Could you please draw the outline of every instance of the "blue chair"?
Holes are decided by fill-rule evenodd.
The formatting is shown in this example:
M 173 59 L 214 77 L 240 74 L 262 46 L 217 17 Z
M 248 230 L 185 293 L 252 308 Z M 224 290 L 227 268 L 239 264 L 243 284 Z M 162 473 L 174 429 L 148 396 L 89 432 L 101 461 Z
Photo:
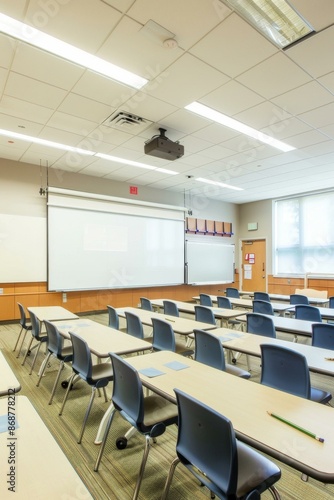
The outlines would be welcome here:
M 270 302 L 270 297 L 268 293 L 264 292 L 254 292 L 254 300 L 260 300 Z
M 87 383 L 92 389 L 92 391 L 88 406 L 86 410 L 81 430 L 79 435 L 78 442 L 80 445 L 86 425 L 95 396 L 97 389 L 103 389 L 105 400 L 107 403 L 106 387 L 111 380 L 113 380 L 113 371 L 110 362 L 106 362 L 94 364 L 93 365 L 91 353 L 87 344 L 84 339 L 70 331 L 69 333 L 71 338 L 73 349 L 73 357 L 72 366 L 73 374 L 69 380 L 68 385 L 62 405 L 59 414 L 61 417 L 70 391 L 71 390 L 74 379 L 78 377 Z
M 27 332 L 32 330 L 32 324 L 28 323 L 24 306 L 20 303 L 18 301 L 18 305 L 20 313 L 20 319 L 19 323 L 21 327 L 20 332 L 17 338 L 13 351 L 14 353 L 18 346 L 21 338 L 22 337 L 21 343 L 16 358 L 18 358 L 21 352 L 21 351 L 26 335 Z
M 109 305 L 107 305 L 108 315 L 108 326 L 114 329 L 119 330 L 119 317 L 117 312 L 115 308 Z
M 26 360 L 27 356 L 31 354 L 31 350 L 35 348 L 35 353 L 29 374 L 31 375 L 35 365 L 40 348 L 42 344 L 46 345 L 47 339 L 47 332 L 41 332 L 41 326 L 39 321 L 34 313 L 30 312 L 30 318 L 32 327 L 31 332 L 32 335 L 25 354 L 22 364 L 22 366 L 24 365 Z M 33 347 L 31 346 L 35 340 L 35 344 Z
M 334 297 L 332 296 L 333 297 L 329 297 L 329 308 L 334 308 Z
M 309 305 L 296 305 L 295 308 L 295 318 L 308 321 L 317 322 L 321 323 L 322 322 L 322 318 L 320 312 L 320 311 L 317 307 Z
M 273 321 L 270 317 L 257 313 L 247 313 L 247 332 L 272 338 L 276 338 L 276 332 L 275 327 Z
M 176 303 L 172 301 L 168 300 L 164 300 L 163 303 L 164 313 L 165 315 L 169 315 L 179 317 L 179 311 Z
M 205 306 L 197 305 L 196 304 L 194 308 L 195 310 L 195 320 L 198 321 L 211 324 L 216 326 L 216 322 L 214 314 L 212 310 Z
M 130 335 L 143 340 L 144 338 L 143 326 L 141 321 L 139 317 L 133 313 L 131 312 L 125 311 L 126 323 L 126 332 Z
M 219 338 L 203 330 L 197 329 L 194 330 L 195 338 L 195 360 L 212 367 L 243 378 L 248 379 L 250 378 L 250 373 L 236 366 L 228 364 L 225 361 L 224 349 Z
M 200 296 L 200 305 L 212 307 L 213 305 L 212 300 L 209 294 L 200 293 L 199 298 Z
M 50 398 L 48 404 L 51 405 L 60 376 L 65 363 L 72 362 L 73 358 L 73 350 L 72 345 L 64 346 L 64 337 L 60 333 L 56 325 L 46 320 L 44 320 L 47 336 L 47 344 L 48 354 L 44 362 L 43 367 L 40 371 L 38 381 L 36 385 L 39 386 L 42 378 L 51 356 L 53 356 L 60 361 L 59 367 L 55 381 L 52 389 Z
M 140 297 L 141 309 L 147 310 L 149 311 L 153 311 L 153 307 L 151 302 L 148 298 L 142 297 Z
M 334 350 L 334 324 L 324 323 L 313 323 L 312 326 L 312 346 L 328 349 Z
M 256 313 L 270 315 L 274 316 L 274 312 L 272 304 L 270 302 L 263 300 L 255 299 L 257 300 L 253 300 L 253 312 Z
M 323 404 L 327 404 L 332 398 L 331 394 L 323 390 L 311 387 L 309 368 L 305 356 L 296 351 L 282 346 L 269 344 L 261 344 L 261 378 L 260 382 L 265 385 Z
M 240 298 L 240 295 L 238 289 L 231 287 L 227 287 L 225 291 L 226 292 L 226 296 L 232 298 Z
M 177 406 L 166 399 L 156 394 L 144 397 L 142 383 L 136 370 L 123 359 L 113 353 L 109 353 L 112 362 L 114 373 L 114 378 L 112 400 L 114 407 L 107 423 L 98 455 L 94 467 L 94 471 L 98 471 L 111 425 L 116 411 L 127 421 L 141 434 L 145 437 L 145 447 L 140 469 L 133 496 L 134 500 L 138 498 L 140 488 L 147 460 L 151 445 L 151 440 L 161 435 L 165 432 L 167 426 L 177 424 L 178 420 Z M 127 444 L 127 438 L 121 437 L 116 442 L 116 446 L 120 449 L 126 448 Z
M 218 308 L 231 309 L 229 310 L 233 309 L 233 307 L 228 297 L 221 296 L 217 296 L 217 304 Z M 235 319 L 228 319 L 227 321 L 228 325 L 230 325 L 233 327 L 242 325 L 241 324 L 241 322 Z
M 158 318 L 152 318 L 153 330 L 153 336 L 152 347 L 154 351 L 158 351 L 165 350 L 175 352 L 182 355 L 187 356 L 193 355 L 194 351 L 192 350 L 186 349 L 186 344 L 176 341 L 175 336 L 171 323 L 165 321 Z
M 302 304 L 309 305 L 309 301 L 308 297 L 303 295 L 297 294 L 291 294 L 290 297 L 290 303 L 291 305 Z
M 269 489 L 274 498 L 279 499 L 280 497 L 274 485 L 281 477 L 281 470 L 263 455 L 236 439 L 234 430 L 231 421 L 227 418 L 198 400 L 178 389 L 174 389 L 176 395 L 179 418 L 178 425 L 178 434 L 176 448 L 176 458 L 172 461 L 161 499 L 166 500 L 176 467 L 180 462 L 204 485 L 211 491 L 211 498 L 230 499 L 259 499 L 262 492 Z M 171 494 L 171 499 L 177 496 Z

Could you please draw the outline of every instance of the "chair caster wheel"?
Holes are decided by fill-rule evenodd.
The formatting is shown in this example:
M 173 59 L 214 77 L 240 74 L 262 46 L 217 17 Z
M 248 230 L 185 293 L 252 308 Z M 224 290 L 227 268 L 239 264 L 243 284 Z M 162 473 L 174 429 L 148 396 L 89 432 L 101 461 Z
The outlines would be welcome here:
M 233 365 L 234 364 L 236 364 L 236 360 L 237 361 L 234 357 L 232 360 Z
M 31 354 L 31 350 L 28 350 L 27 355 L 28 356 L 32 355 Z
M 67 381 L 63 381 L 62 383 L 61 381 L 61 386 L 65 389 L 67 389 L 69 384 L 69 382 Z M 71 384 L 71 389 L 70 387 L 71 391 L 73 387 L 73 384 Z
M 125 449 L 127 446 L 127 438 L 125 437 L 121 437 L 116 440 L 116 447 L 121 450 L 121 449 Z

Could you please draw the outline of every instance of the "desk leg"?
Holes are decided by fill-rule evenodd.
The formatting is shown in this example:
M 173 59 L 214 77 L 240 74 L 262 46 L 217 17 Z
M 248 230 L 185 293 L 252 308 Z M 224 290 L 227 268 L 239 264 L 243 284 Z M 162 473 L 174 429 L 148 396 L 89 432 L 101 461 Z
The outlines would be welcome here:
M 97 433 L 94 443 L 94 444 L 99 445 L 102 443 L 102 440 L 105 430 L 110 415 L 114 408 L 113 403 L 111 402 L 109 407 L 106 411 L 100 423 Z

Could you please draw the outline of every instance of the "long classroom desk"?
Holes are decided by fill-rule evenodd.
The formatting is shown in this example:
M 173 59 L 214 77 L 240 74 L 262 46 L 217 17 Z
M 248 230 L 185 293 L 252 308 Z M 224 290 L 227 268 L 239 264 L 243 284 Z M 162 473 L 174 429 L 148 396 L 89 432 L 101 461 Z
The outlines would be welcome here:
M 329 303 L 329 299 L 328 298 L 324 298 L 318 297 L 319 298 L 313 297 L 308 297 L 309 302 L 311 305 L 322 306 L 323 306 Z M 270 293 L 269 295 L 270 299 L 281 301 L 290 302 L 290 295 L 278 294 Z
M 13 371 L 9 365 L 2 352 L 0 350 L 0 375 L 1 373 L 0 382 L 0 396 L 4 396 L 10 394 L 16 393 L 21 390 L 21 386 L 15 375 Z
M 12 498 L 16 500 L 38 499 L 45 498 L 53 499 L 78 498 L 83 500 L 94 499 L 89 491 L 71 464 L 27 397 L 19 395 L 0 399 L 1 430 L 0 435 L 0 469 L 1 473 L 0 490 L 0 498 L 5 499 Z M 15 416 L 17 428 L 13 430 L 8 428 L 8 424 L 13 422 L 13 413 Z
M 334 408 L 307 400 L 263 385 L 240 378 L 171 352 L 163 351 L 126 360 L 138 370 L 142 381 L 145 386 L 169 400 L 176 402 L 174 388 L 178 388 L 198 399 L 230 419 L 234 427 L 237 437 L 244 442 L 313 478 L 325 483 L 334 483 L 334 428 L 333 424 Z M 272 417 L 267 412 L 273 412 L 324 438 L 324 444 Z M 139 372 L 148 368 L 159 369 L 164 374 L 151 378 Z M 175 370 L 168 363 L 180 363 L 187 368 Z
M 262 315 L 268 317 L 272 319 L 275 327 L 275 330 L 289 334 L 294 335 L 296 341 L 296 336 L 302 336 L 306 337 L 311 338 L 312 334 L 312 322 L 293 318 L 267 315 Z M 247 313 L 237 319 L 246 323 L 247 319 Z
M 224 348 L 237 352 L 257 357 L 261 357 L 261 344 L 268 344 L 277 345 L 288 348 L 304 355 L 306 358 L 310 371 L 334 377 L 334 351 L 313 346 L 284 340 L 276 338 L 271 338 L 264 336 L 243 332 L 237 332 L 235 330 L 224 328 L 219 328 L 209 332 L 213 335 L 219 338 Z
M 79 317 L 75 314 L 69 311 L 61 306 L 39 306 L 35 307 L 29 307 L 26 309 L 36 315 L 37 319 L 41 322 L 45 320 L 52 321 L 72 319 L 78 319 Z
M 231 309 L 220 308 L 216 307 L 205 306 L 211 309 L 215 317 L 221 322 L 221 326 L 223 326 L 224 321 L 226 322 L 231 319 L 236 319 L 245 312 Z M 180 312 L 182 312 L 194 315 L 195 313 L 195 304 L 187 302 L 177 301 L 173 301 L 177 307 Z M 163 299 L 150 299 L 153 306 L 163 310 Z
M 99 358 L 104 358 L 109 357 L 109 352 L 113 352 L 119 355 L 124 355 L 136 352 L 146 351 L 152 349 L 151 343 L 134 337 L 122 332 L 88 319 L 82 319 L 78 320 L 58 321 L 53 322 L 65 339 L 70 339 L 69 331 L 75 333 L 84 339 L 87 343 L 91 352 Z
M 123 308 L 116 308 L 117 312 L 120 317 L 125 317 L 125 311 L 130 312 L 138 316 L 144 325 L 152 326 L 152 318 L 157 318 L 172 323 L 172 326 L 175 333 L 188 336 L 189 334 L 193 333 L 193 330 L 197 328 L 206 330 L 210 330 L 216 328 L 216 326 L 211 324 L 201 322 L 185 318 L 178 317 L 167 315 L 160 313 L 149 311 L 138 308 L 128 307 Z
M 253 300 L 251 299 L 237 298 L 230 297 L 229 300 L 233 307 L 239 307 L 252 310 L 253 306 Z M 274 312 L 276 312 L 280 315 L 283 316 L 286 311 L 291 309 L 291 305 L 290 304 L 286 304 L 282 302 L 274 303 L 276 302 L 271 302 Z M 212 295 L 210 296 L 213 302 L 217 302 L 217 296 Z M 200 298 L 199 296 L 197 296 L 193 297 L 193 299 L 199 302 Z

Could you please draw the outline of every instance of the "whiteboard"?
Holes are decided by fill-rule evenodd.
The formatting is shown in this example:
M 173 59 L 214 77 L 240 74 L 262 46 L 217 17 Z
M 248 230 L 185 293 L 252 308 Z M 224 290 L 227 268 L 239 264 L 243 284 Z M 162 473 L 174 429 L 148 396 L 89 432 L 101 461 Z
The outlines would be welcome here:
M 46 217 L 41 217 L 27 216 L 7 214 L 0 214 L 0 283 L 46 281 L 47 272 L 46 271 L 47 254 L 46 235 Z
M 235 249 L 235 245 L 227 245 L 220 242 L 208 242 L 192 241 L 188 240 L 186 243 L 186 280 L 188 284 L 197 284 L 234 283 L 234 275 L 235 261 L 234 257 Z
M 69 207 L 52 206 L 48 205 L 48 289 L 55 291 L 118 288 L 184 284 L 184 221 L 158 218 L 151 216 L 140 216 Z

